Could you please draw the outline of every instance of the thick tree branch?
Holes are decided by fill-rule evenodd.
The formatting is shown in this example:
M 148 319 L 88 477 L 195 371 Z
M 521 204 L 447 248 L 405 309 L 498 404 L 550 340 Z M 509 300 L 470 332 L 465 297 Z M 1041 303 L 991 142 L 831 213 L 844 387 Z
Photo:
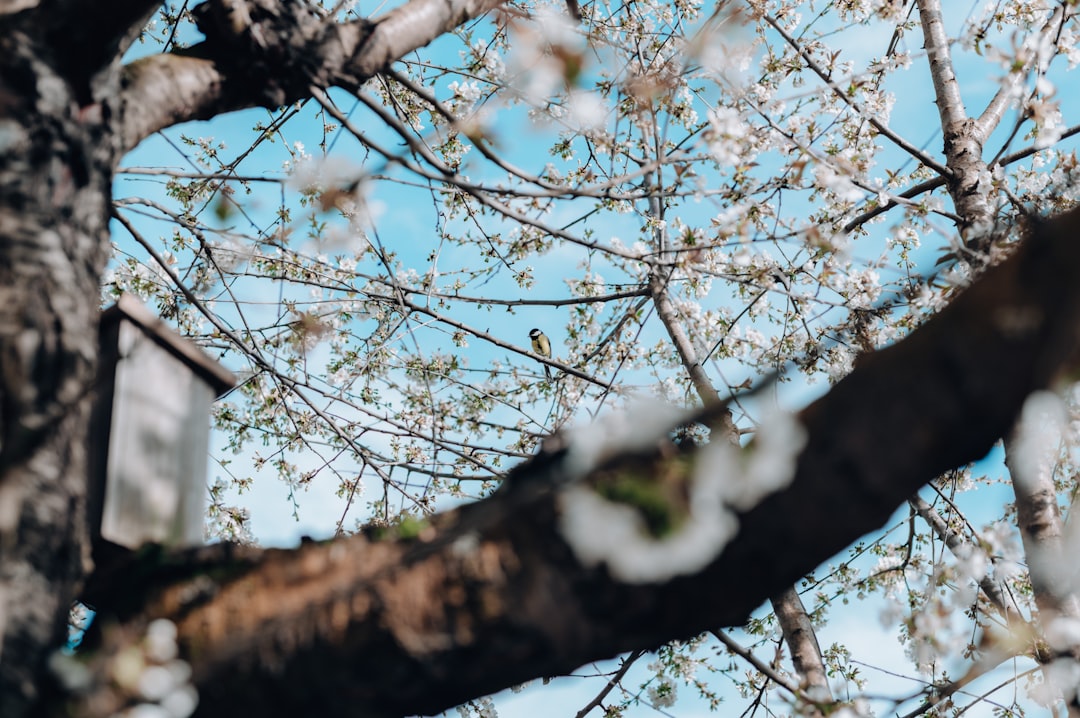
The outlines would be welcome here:
M 122 90 L 116 106 L 122 120 L 117 132 L 120 156 L 153 132 L 180 122 L 213 117 L 221 113 L 256 106 L 276 107 L 306 97 L 310 85 L 325 87 L 340 85 L 353 89 L 407 53 L 424 46 L 446 32 L 502 4 L 503 0 L 412 0 L 373 21 L 366 20 L 337 24 L 330 19 L 303 15 L 292 6 L 272 0 L 255 0 L 227 5 L 211 0 L 203 5 L 201 26 L 208 39 L 185 52 L 153 56 L 133 62 L 125 68 Z M 248 11 L 245 17 L 237 20 L 237 5 Z M 179 87 L 181 91 L 173 94 L 161 90 Z
M 118 100 L 124 121 L 117 127 L 118 157 L 122 156 L 152 133 L 169 126 L 193 119 L 208 119 L 214 115 L 223 98 L 225 78 L 211 60 L 176 54 L 157 54 L 140 59 L 125 67 L 122 76 L 122 92 Z

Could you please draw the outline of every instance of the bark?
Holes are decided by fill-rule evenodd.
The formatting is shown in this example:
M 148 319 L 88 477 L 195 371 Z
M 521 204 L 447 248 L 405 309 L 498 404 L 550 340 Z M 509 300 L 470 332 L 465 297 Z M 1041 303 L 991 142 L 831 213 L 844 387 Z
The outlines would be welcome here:
M 960 92 L 960 87 L 953 68 L 948 38 L 945 31 L 940 0 L 918 0 L 919 13 L 944 137 L 946 164 L 950 174 L 946 178 L 950 194 L 953 198 L 960 221 L 960 233 L 965 245 L 974 252 L 975 265 L 979 266 L 985 261 L 981 257 L 990 247 L 990 233 L 993 228 L 993 212 L 989 202 L 989 173 L 982 155 L 987 129 L 968 117 Z
M 63 63 L 29 13 L 4 18 L 0 27 L 0 714 L 17 716 L 35 699 L 46 653 L 62 639 L 68 608 L 88 567 L 85 516 L 85 474 L 88 401 L 95 369 L 98 281 L 109 249 L 107 226 L 111 158 L 102 142 L 101 116 L 84 86 L 73 86 L 59 71 Z
M 1075 593 L 1072 571 L 1068 567 L 1068 549 L 1065 538 L 1066 530 L 1058 503 L 1058 494 L 1053 480 L 1054 457 L 1043 457 L 1040 471 L 1025 471 L 1017 466 L 1015 439 L 1006 440 L 1006 464 L 1009 469 L 1016 498 L 1017 522 L 1026 555 L 1032 589 L 1040 620 L 1044 628 L 1057 617 L 1080 618 L 1080 601 Z M 1069 649 L 1080 659 L 1080 647 L 1074 646 Z
M 792 663 L 800 679 L 800 688 L 804 689 L 813 703 L 803 708 L 803 716 L 823 716 L 824 714 L 817 704 L 832 702 L 833 698 L 820 648 L 813 625 L 797 591 L 792 587 L 769 599 L 791 654 Z
M 1080 617 L 1080 600 L 1075 592 L 1070 559 L 1065 540 L 1065 529 L 1058 503 L 1053 479 L 1052 462 L 1048 457 L 1043 463 L 1045 471 L 1023 472 L 1016 465 L 1016 444 L 1011 440 L 1006 442 L 1006 463 L 1009 469 L 1016 498 L 1017 517 L 1040 624 L 1045 636 L 1051 636 L 1050 645 L 1042 644 L 1036 652 L 1037 658 L 1045 665 L 1057 659 L 1080 661 L 1080 643 L 1076 642 L 1074 635 L 1061 631 L 1061 624 L 1053 625 L 1061 618 L 1073 623 Z M 1075 684 L 1062 684 L 1051 671 L 1047 677 L 1063 695 L 1069 717 L 1080 717 L 1080 697 Z
M 502 5 L 505 0 L 412 0 L 371 21 L 363 20 L 339 24 L 306 10 L 307 5 L 276 0 L 253 0 L 239 3 L 209 2 L 200 5 L 199 26 L 208 39 L 186 51 L 152 56 L 125 67 L 116 111 L 120 119 L 115 129 L 120 150 L 125 153 L 155 131 L 181 122 L 210 118 L 223 113 L 254 106 L 278 107 L 310 96 L 310 86 L 357 88 L 383 68 L 463 23 Z
M 1013 477 L 1013 485 L 1016 495 L 1017 521 L 1028 562 L 1033 594 L 1043 623 L 1058 615 L 1080 618 L 1080 605 L 1070 586 L 1070 576 L 1060 570 L 1066 563 L 1064 536 L 1065 531 L 1051 471 L 1032 476 L 1017 477 L 1013 442 L 1007 442 L 1007 465 Z

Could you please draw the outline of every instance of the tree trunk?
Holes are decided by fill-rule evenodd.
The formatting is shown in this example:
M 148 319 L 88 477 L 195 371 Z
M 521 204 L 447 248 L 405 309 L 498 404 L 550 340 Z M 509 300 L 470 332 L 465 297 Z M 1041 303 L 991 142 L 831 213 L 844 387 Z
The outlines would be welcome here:
M 0 33 L 0 715 L 19 716 L 35 698 L 47 653 L 63 641 L 67 611 L 90 562 L 85 516 L 86 437 L 96 352 L 99 281 L 109 246 L 107 228 L 110 164 L 101 136 L 101 108 L 90 103 L 82 107 L 74 87 L 43 60 L 56 54 L 10 22 Z

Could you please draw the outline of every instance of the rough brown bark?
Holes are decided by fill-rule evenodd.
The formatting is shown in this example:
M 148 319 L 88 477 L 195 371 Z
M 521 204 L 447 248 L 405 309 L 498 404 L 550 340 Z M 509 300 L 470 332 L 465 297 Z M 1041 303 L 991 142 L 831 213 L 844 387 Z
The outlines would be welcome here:
M 108 156 L 100 149 L 100 114 L 80 103 L 77 91 L 43 59 L 56 56 L 23 15 L 5 20 L 0 36 L 0 377 L 0 714 L 17 716 L 35 699 L 46 654 L 62 639 L 67 611 L 88 565 L 85 517 L 85 443 L 89 394 L 95 367 L 98 281 L 108 249 L 107 204 L 111 173 Z
M 945 32 L 940 0 L 918 0 L 919 14 L 931 71 L 944 139 L 944 149 L 949 175 L 945 177 L 960 220 L 959 229 L 965 245 L 975 253 L 976 267 L 985 261 L 979 256 L 989 249 L 990 232 L 993 228 L 993 213 L 989 200 L 989 189 L 986 185 L 989 176 L 983 155 L 983 144 L 989 131 L 967 115 L 951 60 L 950 41 Z
M 393 62 L 461 24 L 503 4 L 506 0 L 412 0 L 375 19 L 339 24 L 306 11 L 304 5 L 277 0 L 253 0 L 236 4 L 247 12 L 237 13 L 233 4 L 210 2 L 200 4 L 199 23 L 208 40 L 180 53 L 156 55 L 134 62 L 124 69 L 117 106 L 118 123 L 114 127 L 120 151 L 128 151 L 153 132 L 184 121 L 209 118 L 230 111 L 253 106 L 277 107 L 310 96 L 309 86 L 355 88 Z

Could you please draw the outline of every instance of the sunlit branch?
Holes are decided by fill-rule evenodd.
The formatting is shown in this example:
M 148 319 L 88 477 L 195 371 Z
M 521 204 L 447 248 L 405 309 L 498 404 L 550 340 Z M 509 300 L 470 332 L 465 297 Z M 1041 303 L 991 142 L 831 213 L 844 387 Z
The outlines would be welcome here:
M 262 182 L 280 184 L 286 183 L 289 179 L 285 177 L 272 177 L 256 175 L 241 175 L 228 172 L 187 172 L 166 168 L 157 168 L 132 166 L 117 167 L 116 174 L 124 174 L 154 176 L 161 176 L 182 179 L 211 180 L 222 181 L 234 181 L 244 183 Z
M 1072 547 L 1058 502 L 1058 491 L 1052 471 L 1039 469 L 1027 463 L 1021 453 L 1022 417 L 1015 432 L 1005 438 L 1005 461 L 1016 498 L 1016 520 L 1027 560 L 1032 591 L 1043 630 L 1049 633 L 1054 629 L 1052 624 L 1060 619 L 1076 621 L 1080 618 L 1080 601 L 1071 578 L 1072 571 L 1065 567 L 1072 553 Z M 1080 648 L 1074 636 L 1054 647 L 1073 660 L 1080 660 Z M 1070 715 L 1080 715 L 1080 704 L 1073 706 L 1077 699 L 1074 694 L 1067 697 Z
M 664 270 L 657 266 L 650 271 L 649 280 L 649 293 L 659 318 L 674 345 L 702 403 L 707 406 L 719 401 L 719 396 L 705 372 L 702 361 L 698 359 L 697 351 L 677 315 L 676 309 L 670 299 L 668 281 L 675 267 L 667 268 L 667 276 L 660 274 Z M 666 260 L 667 242 L 663 219 L 663 210 L 659 198 L 653 198 L 650 203 L 650 212 L 657 228 L 653 230 L 655 251 L 659 252 L 661 260 Z M 728 440 L 737 441 L 729 413 L 725 428 Z
M 849 221 L 842 229 L 843 233 L 848 233 L 878 216 L 897 206 L 909 204 L 905 202 L 900 202 L 890 199 L 886 202 L 866 211 Z M 1003 145 L 997 156 L 989 163 L 989 167 L 1006 166 L 1031 156 L 1045 149 L 1034 145 L 1007 155 L 1001 156 L 1007 145 Z M 920 183 L 898 194 L 897 197 L 907 200 L 912 200 L 920 195 L 946 185 L 947 180 L 940 176 Z M 1080 133 L 1080 125 L 1075 125 L 1063 131 L 1060 139 L 1065 139 Z
M 955 206 L 960 237 L 966 248 L 981 260 L 989 249 L 990 231 L 994 225 L 994 211 L 990 205 L 988 192 L 979 191 L 979 185 L 988 169 L 983 156 L 984 137 L 970 118 L 964 106 L 950 51 L 951 42 L 945 32 L 940 0 L 916 0 L 918 7 L 935 93 L 935 102 L 939 114 L 947 165 L 952 172 L 947 176 L 949 192 Z
M 1049 16 L 1037 32 L 1025 37 L 1024 46 L 1032 48 L 1022 67 L 1010 67 L 1009 72 L 1000 87 L 981 114 L 975 121 L 979 133 L 984 140 L 997 128 L 1007 108 L 1015 102 L 1028 72 L 1042 55 L 1041 46 L 1051 34 L 1059 34 L 1065 23 L 1065 5 L 1058 5 L 1051 12 Z
M 990 164 L 991 167 L 998 166 L 1006 166 L 1020 160 L 1024 159 L 1048 148 L 1032 145 L 1024 149 L 1000 157 L 996 157 Z M 1075 125 L 1062 131 L 1060 140 L 1066 139 L 1080 133 L 1080 125 Z M 1003 146 L 1001 152 L 1007 147 Z
M 878 216 L 897 206 L 909 205 L 909 202 L 903 202 L 890 198 L 887 202 L 881 203 L 857 216 L 844 225 L 841 231 L 845 233 L 849 233 Z M 912 200 L 916 197 L 946 184 L 946 179 L 940 176 L 920 183 L 896 196 L 902 200 Z
M 951 43 L 945 32 L 940 0 L 915 0 L 918 7 L 936 98 L 936 104 L 941 117 L 941 124 L 947 134 L 967 119 L 959 86 L 954 70 L 949 47 Z M 941 175 L 948 177 L 953 173 L 939 170 Z

